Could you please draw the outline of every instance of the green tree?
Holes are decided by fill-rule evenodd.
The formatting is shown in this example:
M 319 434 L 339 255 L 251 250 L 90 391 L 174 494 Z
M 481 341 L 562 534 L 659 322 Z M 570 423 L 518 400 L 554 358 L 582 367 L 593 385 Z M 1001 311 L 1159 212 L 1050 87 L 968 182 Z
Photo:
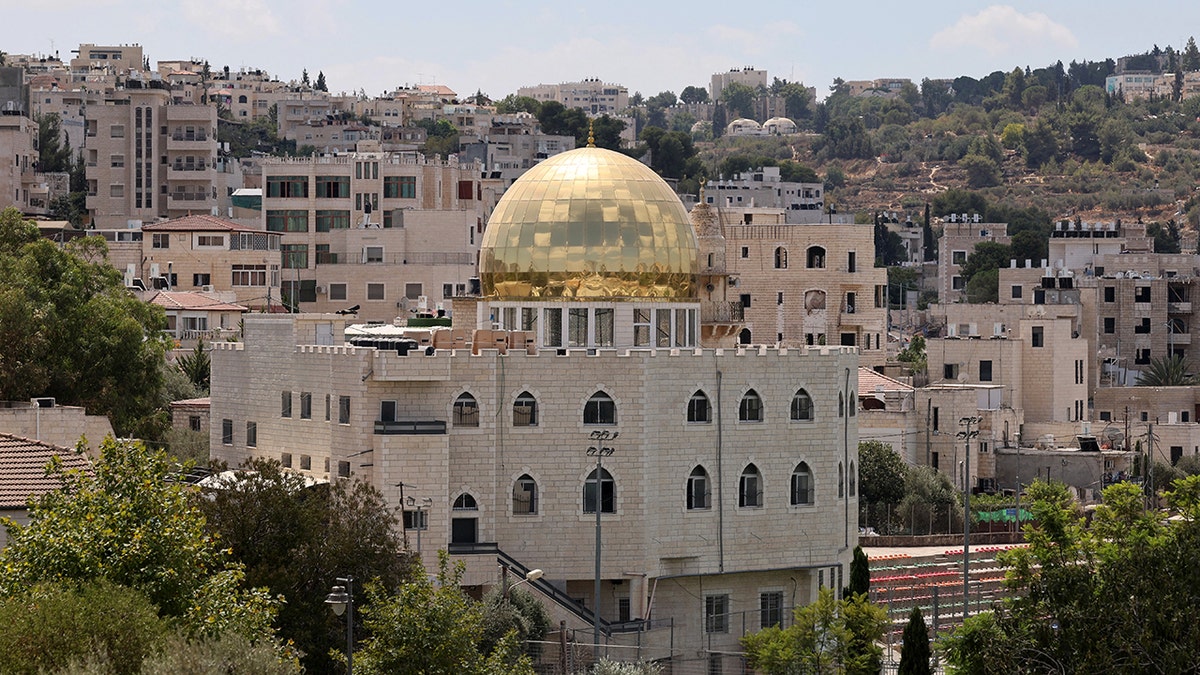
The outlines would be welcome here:
M 302 70 L 301 84 L 307 88 L 310 84 L 310 80 L 309 75 L 306 68 Z
M 331 649 L 342 644 L 337 627 L 343 624 L 322 605 L 332 579 L 348 574 L 360 580 L 374 579 L 385 588 L 393 588 L 419 574 L 403 551 L 397 519 L 378 491 L 362 481 L 341 481 L 307 488 L 304 477 L 283 469 L 278 461 L 253 458 L 194 502 L 204 515 L 211 535 L 230 551 L 232 559 L 244 566 L 247 585 L 266 588 L 284 599 L 274 622 L 281 638 L 292 641 L 304 654 L 303 663 L 310 672 L 329 672 L 335 667 L 329 655 Z
M 850 571 L 850 585 L 848 589 L 849 593 L 855 595 L 865 594 L 869 593 L 870 587 L 870 577 L 869 560 L 865 553 L 860 546 L 856 546 L 854 550 Z
M 1198 49 L 1194 37 L 1189 37 L 1182 55 L 1182 69 L 1187 72 L 1191 72 L 1200 70 L 1200 49 Z
M 519 646 L 510 634 L 488 657 L 478 647 L 482 632 L 482 610 L 460 587 L 462 564 L 451 567 L 448 555 L 442 551 L 436 583 L 423 574 L 396 588 L 395 595 L 389 595 L 380 583 L 369 583 L 366 589 L 367 601 L 361 609 L 364 625 L 371 634 L 355 652 L 355 670 L 366 675 L 379 675 L 402 672 L 426 673 L 432 675 L 448 675 L 467 672 L 492 674 L 511 673 L 532 675 L 533 671 L 529 658 L 519 654 Z
M 118 442 L 109 437 L 103 441 L 93 474 L 48 468 L 63 486 L 32 501 L 28 526 L 5 519 L 9 544 L 0 553 L 0 595 L 7 597 L 30 592 L 36 584 L 46 582 L 86 582 L 101 580 L 137 589 L 153 601 L 162 616 L 176 617 L 191 633 L 213 635 L 232 630 L 254 638 L 269 636 L 274 604 L 263 592 L 242 590 L 243 568 L 231 562 L 214 537 L 206 532 L 204 516 L 192 502 L 188 489 L 178 481 L 178 469 L 163 451 L 148 450 L 141 442 Z
M 925 372 L 927 365 L 926 345 L 924 337 L 920 335 L 914 335 L 908 345 L 897 356 L 897 360 L 903 362 L 910 364 L 911 370 L 915 373 L 921 373 Z
M 920 607 L 914 605 L 903 633 L 901 658 L 898 670 L 898 675 L 932 675 L 931 660 L 932 656 L 927 628 Z
M 1012 258 L 1018 260 L 1018 265 L 1023 265 L 1025 260 L 1030 260 L 1033 265 L 1038 265 L 1041 260 L 1048 259 L 1048 238 L 1044 233 L 1033 230 L 1024 230 L 1012 235 L 1010 247 Z
M 1002 267 L 1007 267 L 1011 258 L 1012 252 L 1009 245 L 992 242 L 981 242 L 975 245 L 974 251 L 970 254 L 960 270 L 960 274 L 964 281 L 969 282 L 976 274 L 989 270 L 996 270 Z
M 57 672 L 73 662 L 107 659 L 105 671 L 118 674 L 135 674 L 141 672 L 142 660 L 158 649 L 168 633 L 168 623 L 159 617 L 156 608 L 144 594 L 137 590 L 100 580 L 80 584 L 62 583 L 39 584 L 18 595 L 7 595 L 0 603 L 0 624 L 5 627 L 0 633 L 0 673 L 22 673 Z
M 859 460 L 860 502 L 867 503 L 897 504 L 904 498 L 904 482 L 907 469 L 904 461 L 891 445 L 878 441 L 860 441 L 858 446 Z M 924 339 L 916 335 L 908 349 L 921 351 L 923 356 Z
M 0 212 L 0 345 L 0 400 L 24 400 L 34 396 L 53 396 L 63 403 L 85 406 L 93 414 L 108 414 L 117 434 L 154 437 L 163 430 L 165 418 L 158 406 L 162 383 L 161 366 L 168 343 L 160 331 L 166 324 L 161 308 L 139 301 L 125 289 L 121 275 L 104 259 L 107 247 L 99 237 L 77 238 L 63 247 L 40 237 L 34 224 L 23 220 L 19 211 L 10 208 Z
M 732 82 L 721 89 L 721 101 L 725 103 L 730 115 L 735 118 L 751 118 L 755 117 L 754 102 L 756 95 L 755 90 L 748 86 L 737 82 Z
M 46 113 L 34 117 L 38 125 L 37 138 L 39 155 L 38 162 L 38 170 L 42 172 L 69 172 L 72 167 L 72 154 L 70 146 L 62 142 L 61 120 L 57 113 Z
M 803 83 L 786 82 L 778 91 L 778 95 L 784 98 L 786 116 L 793 119 L 801 119 L 810 117 L 812 113 L 811 107 L 813 98 L 812 93 Z
M 744 636 L 741 640 L 749 666 L 768 675 L 790 675 L 794 673 L 810 673 L 822 675 L 862 675 L 878 673 L 882 665 L 882 648 L 876 643 L 882 639 L 886 618 L 885 610 L 870 604 L 863 595 L 837 601 L 831 588 L 823 588 L 815 603 L 795 610 L 793 624 L 785 628 L 772 626 Z
M 1190 361 L 1179 355 L 1172 355 L 1151 360 L 1147 368 L 1140 373 L 1136 381 L 1136 386 L 1192 386 L 1200 382 Z
M 831 158 L 850 159 L 869 158 L 874 156 L 871 140 L 861 118 L 853 118 L 837 118 L 830 121 L 826 126 L 822 140 L 822 153 Z
M 319 71 L 313 90 L 327 92 L 328 90 L 325 77 L 323 71 Z
M 177 366 L 197 388 L 207 392 L 209 387 L 211 365 L 209 356 L 205 348 L 204 339 L 199 339 L 192 353 L 177 358 Z
M 785 160 L 779 163 L 781 180 L 788 182 L 811 183 L 821 183 L 820 178 L 814 170 L 806 165 L 802 165 L 791 160 Z
M 539 641 L 544 639 L 551 625 L 551 618 L 543 604 L 532 594 L 521 588 L 509 588 L 507 594 L 499 587 L 493 587 L 482 599 L 483 614 L 479 647 L 483 655 L 490 655 L 511 631 L 517 641 L 523 643 L 530 640 Z
M 1041 168 L 1044 164 L 1057 157 L 1059 151 L 1057 138 L 1052 127 L 1044 121 L 1038 123 L 1031 128 L 1027 128 L 1023 136 L 1024 143 L 1023 148 L 1027 167 L 1034 169 Z
M 697 87 L 689 85 L 682 90 L 679 97 L 682 102 L 687 104 L 704 103 L 708 102 L 709 96 L 706 88 L 702 87 Z
M 513 114 L 519 112 L 528 112 L 536 116 L 539 110 L 540 106 L 539 102 L 534 98 L 525 96 L 518 96 L 515 94 L 510 94 L 496 103 L 497 112 L 501 114 Z
M 968 186 L 975 189 L 996 186 L 1000 184 L 1002 176 L 1000 169 L 996 162 L 982 155 L 968 154 L 958 162 L 958 166 L 966 172 Z
M 998 295 L 999 269 L 987 269 L 976 272 L 965 285 L 966 301 L 973 304 L 995 303 L 999 301 Z

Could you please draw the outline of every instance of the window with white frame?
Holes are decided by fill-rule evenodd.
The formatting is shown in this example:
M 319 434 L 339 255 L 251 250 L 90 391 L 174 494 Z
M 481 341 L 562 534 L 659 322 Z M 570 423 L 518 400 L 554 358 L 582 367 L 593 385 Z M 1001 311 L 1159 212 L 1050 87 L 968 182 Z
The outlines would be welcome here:
M 599 391 L 592 395 L 585 405 L 583 419 L 584 425 L 615 425 L 617 421 L 617 413 L 614 400 L 605 392 Z
M 688 478 L 686 500 L 686 509 L 691 510 L 705 510 L 710 508 L 711 504 L 710 498 L 709 475 L 703 467 L 697 466 L 691 472 Z
M 791 475 L 790 504 L 795 506 L 814 504 L 814 485 L 812 472 L 806 462 L 801 462 L 796 467 Z
M 748 464 L 742 471 L 739 481 L 739 508 L 755 508 L 763 506 L 763 491 L 762 476 L 755 464 Z

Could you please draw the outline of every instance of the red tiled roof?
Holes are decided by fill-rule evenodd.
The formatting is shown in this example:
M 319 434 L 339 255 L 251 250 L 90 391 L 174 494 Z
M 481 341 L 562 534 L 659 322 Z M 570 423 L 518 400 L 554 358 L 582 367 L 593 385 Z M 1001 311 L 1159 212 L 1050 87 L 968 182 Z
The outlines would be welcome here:
M 912 386 L 881 374 L 867 367 L 860 366 L 858 370 L 858 389 L 859 395 L 868 395 L 880 389 L 887 391 L 910 391 L 914 389 Z
M 238 304 L 227 303 L 202 293 L 181 291 L 161 291 L 149 300 L 152 304 L 160 306 L 168 310 L 196 310 L 219 311 L 236 311 L 245 312 L 249 309 Z
M 91 474 L 92 466 L 87 457 L 68 449 L 7 434 L 0 434 L 0 509 L 18 509 L 26 507 L 29 497 L 42 495 L 61 487 L 61 480 L 46 475 L 45 468 L 52 457 L 57 455 L 61 460 L 64 469 L 79 469 Z
M 168 231 L 220 231 L 243 232 L 262 232 L 264 231 L 249 227 L 221 218 L 205 214 L 199 214 L 148 225 L 143 225 L 142 230 L 151 232 Z

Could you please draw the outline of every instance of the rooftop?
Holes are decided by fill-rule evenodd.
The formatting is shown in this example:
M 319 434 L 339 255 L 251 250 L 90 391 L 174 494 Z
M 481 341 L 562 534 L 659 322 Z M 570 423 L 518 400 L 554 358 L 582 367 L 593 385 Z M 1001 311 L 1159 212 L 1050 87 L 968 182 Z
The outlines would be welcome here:
M 214 216 L 203 214 L 199 215 L 191 215 L 180 218 L 142 226 L 142 230 L 148 232 L 181 231 L 217 231 L 240 232 L 263 232 L 260 230 L 239 224 L 235 222 Z
M 202 293 L 196 292 L 172 291 L 159 291 L 148 301 L 169 310 L 237 311 L 244 312 L 249 309 L 240 305 L 225 302 Z
M 92 466 L 87 457 L 72 450 L 8 434 L 0 434 L 0 509 L 21 509 L 27 506 L 29 498 L 40 496 L 58 489 L 62 482 L 56 477 L 47 475 L 46 466 L 54 456 L 59 458 L 63 469 L 68 470 L 74 469 L 92 473 Z

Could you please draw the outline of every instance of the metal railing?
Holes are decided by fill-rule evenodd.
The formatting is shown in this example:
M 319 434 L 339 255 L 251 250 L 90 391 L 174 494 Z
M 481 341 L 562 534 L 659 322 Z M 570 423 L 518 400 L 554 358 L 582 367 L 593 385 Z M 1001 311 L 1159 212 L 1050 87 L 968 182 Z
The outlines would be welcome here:
M 437 420 L 402 421 L 390 421 L 376 420 L 373 431 L 377 435 L 426 435 L 445 434 L 447 426 L 445 421 Z

